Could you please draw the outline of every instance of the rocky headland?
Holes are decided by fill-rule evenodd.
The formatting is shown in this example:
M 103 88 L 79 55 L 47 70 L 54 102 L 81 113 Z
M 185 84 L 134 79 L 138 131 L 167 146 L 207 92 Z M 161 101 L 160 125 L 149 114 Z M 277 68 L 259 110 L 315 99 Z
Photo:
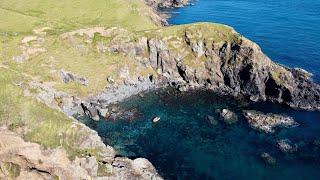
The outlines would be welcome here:
M 192 89 L 209 89 L 217 93 L 233 96 L 244 96 L 253 101 L 269 101 L 289 106 L 293 108 L 309 110 L 320 110 L 320 86 L 310 81 L 310 74 L 298 68 L 288 68 L 271 61 L 262 51 L 258 45 L 242 36 L 230 27 L 221 24 L 203 23 L 163 27 L 167 22 L 156 12 L 156 8 L 169 7 L 178 7 L 186 5 L 189 1 L 165 0 L 146 0 L 147 7 L 142 1 L 135 0 L 128 2 L 114 0 L 104 9 L 98 5 L 102 14 L 97 14 L 96 8 L 86 9 L 87 17 L 82 20 L 83 15 L 54 16 L 44 13 L 39 15 L 27 14 L 35 9 L 20 9 L 10 2 L 0 3 L 3 14 L 12 13 L 13 22 L 20 21 L 24 26 L 23 30 L 15 26 L 1 26 L 1 47 L 0 82 L 5 88 L 0 91 L 1 119 L 0 148 L 0 177 L 51 179 L 55 178 L 68 179 L 161 179 L 151 163 L 141 158 L 132 160 L 124 157 L 118 157 L 116 152 L 112 147 L 104 145 L 98 134 L 73 118 L 85 115 L 97 120 L 111 113 L 110 105 L 143 92 L 171 86 L 181 91 Z M 232 120 L 233 113 L 225 110 L 221 115 Z M 118 13 L 115 7 L 121 12 L 129 12 L 122 16 L 111 16 Z M 30 20 L 21 22 L 21 15 Z M 59 11 L 69 11 L 62 9 L 70 6 L 63 5 Z M 254 127 L 261 127 L 256 119 Z M 80 3 L 79 8 L 88 8 Z M 101 15 L 109 11 L 114 13 Z M 264 154 L 263 158 L 271 159 Z M 42 20 L 47 18 L 48 24 Z M 65 18 L 71 16 L 70 20 Z

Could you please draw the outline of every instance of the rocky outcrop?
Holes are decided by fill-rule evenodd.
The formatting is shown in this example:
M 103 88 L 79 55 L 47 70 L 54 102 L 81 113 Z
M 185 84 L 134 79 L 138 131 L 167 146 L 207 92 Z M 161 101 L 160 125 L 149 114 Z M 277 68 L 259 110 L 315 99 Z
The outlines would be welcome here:
M 238 120 L 237 115 L 233 112 L 227 109 L 222 109 L 220 113 L 220 119 L 227 124 L 230 124 L 228 125 L 236 123 Z
M 88 81 L 86 78 L 80 76 L 70 72 L 68 72 L 62 69 L 60 72 L 60 76 L 64 83 L 68 83 L 73 81 L 82 85 L 83 85 L 87 86 L 89 82 Z
M 39 144 L 26 142 L 16 134 L 8 130 L 4 127 L 0 127 L 0 179 L 12 178 L 13 179 L 94 179 L 161 179 L 156 170 L 148 160 L 141 158 L 131 160 L 127 158 L 115 157 L 115 154 L 110 151 L 106 152 L 112 159 L 99 161 L 93 156 L 88 155 L 85 157 L 76 157 L 71 161 L 66 152 L 63 148 L 47 149 L 42 148 Z
M 263 131 L 267 133 L 272 133 L 274 132 L 274 128 L 279 126 L 286 127 L 286 128 L 293 127 L 298 125 L 291 117 L 287 116 L 280 115 L 269 113 L 270 114 L 265 114 L 261 112 L 253 111 L 244 111 L 244 115 L 251 127 Z
M 145 0 L 146 4 L 152 7 L 161 8 L 169 8 L 178 7 L 182 7 L 188 4 L 189 2 L 189 0 Z

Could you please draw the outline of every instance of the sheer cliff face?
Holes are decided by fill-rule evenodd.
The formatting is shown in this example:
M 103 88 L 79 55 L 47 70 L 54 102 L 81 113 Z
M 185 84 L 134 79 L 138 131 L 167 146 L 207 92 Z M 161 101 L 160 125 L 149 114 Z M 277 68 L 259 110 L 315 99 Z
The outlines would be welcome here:
M 217 90 L 217 91 L 233 95 L 243 95 L 248 96 L 252 101 L 267 100 L 288 105 L 294 108 L 298 108 L 312 110 L 320 110 L 320 87 L 309 80 L 309 74 L 301 69 L 290 69 L 277 64 L 271 61 L 261 50 L 258 45 L 243 37 L 238 34 L 232 29 L 222 25 L 202 23 L 197 24 L 173 27 L 151 31 L 147 31 L 138 35 L 138 40 L 126 42 L 122 42 L 110 43 L 108 46 L 112 47 L 113 51 L 121 52 L 135 59 L 137 64 L 142 64 L 147 67 L 152 67 L 161 81 L 168 82 L 175 85 L 183 85 L 189 87 L 203 87 Z

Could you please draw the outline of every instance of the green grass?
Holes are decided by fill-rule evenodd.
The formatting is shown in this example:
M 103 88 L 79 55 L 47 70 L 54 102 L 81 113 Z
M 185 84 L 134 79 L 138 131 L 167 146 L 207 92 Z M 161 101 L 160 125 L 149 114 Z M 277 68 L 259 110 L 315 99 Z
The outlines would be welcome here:
M 21 168 L 20 166 L 13 163 L 5 162 L 4 162 L 2 166 L 1 168 L 0 166 L 0 171 L 2 168 L 5 172 L 6 171 L 8 178 L 13 179 L 19 176 L 20 174 Z M 1 167 L 1 163 L 0 165 Z
M 28 80 L 20 74 L 4 68 L 0 68 L 0 82 L 1 86 L 0 93 L 0 125 L 5 125 L 12 130 L 22 134 L 25 140 L 38 143 L 49 148 L 64 147 L 71 158 L 86 151 L 93 151 L 86 149 L 79 149 L 79 144 L 83 138 L 84 138 L 89 134 L 81 126 L 73 124 L 73 120 L 69 118 L 62 113 L 50 108 L 30 97 L 25 97 L 22 88 L 16 85 L 17 84 L 22 83 Z
M 29 33 L 35 28 L 48 26 L 59 32 L 65 32 L 72 29 L 77 29 L 82 27 L 97 26 L 119 26 L 134 30 L 150 29 L 155 27 L 154 23 L 145 14 L 151 14 L 151 10 L 142 3 L 144 2 L 137 0 L 67 0 L 63 1 L 59 0 L 4 0 L 0 2 L 0 32 L 6 32 Z

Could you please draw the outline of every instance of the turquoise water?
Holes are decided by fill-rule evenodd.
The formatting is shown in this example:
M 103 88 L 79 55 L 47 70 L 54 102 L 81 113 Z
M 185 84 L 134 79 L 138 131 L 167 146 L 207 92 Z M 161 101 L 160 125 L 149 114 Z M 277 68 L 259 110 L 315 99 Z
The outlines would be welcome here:
M 320 82 L 320 4 L 320 0 L 230 0 L 197 0 L 194 5 L 169 11 L 174 14 L 169 21 L 172 24 L 182 24 L 203 21 L 223 23 L 233 27 L 240 33 L 259 44 L 267 55 L 277 62 L 292 67 L 301 67 L 313 73 L 315 81 Z
M 314 143 L 316 139 L 320 140 L 320 112 L 314 112 L 294 111 L 277 105 L 267 104 L 252 104 L 244 100 L 237 100 L 230 98 L 216 95 L 211 92 L 200 91 L 174 95 L 163 92 L 151 92 L 142 97 L 137 96 L 120 103 L 121 108 L 128 111 L 135 109 L 135 117 L 117 118 L 116 121 L 110 119 L 97 122 L 85 118 L 81 120 L 90 127 L 98 132 L 106 144 L 112 145 L 123 156 L 127 156 L 131 158 L 144 157 L 150 160 L 165 179 L 283 179 L 320 179 L 320 146 Z M 290 129 L 280 128 L 273 134 L 267 134 L 251 129 L 242 115 L 242 110 L 250 109 L 266 112 L 283 113 L 291 116 L 301 125 Z M 236 124 L 228 125 L 219 120 L 217 110 L 227 108 L 237 113 L 239 120 Z M 298 145 L 298 151 L 291 154 L 282 153 L 277 146 L 277 141 L 281 139 L 288 139 Z M 265 163 L 260 156 L 265 151 L 276 159 L 276 165 L 272 166 Z M 217 125 L 211 124 L 207 119 L 207 115 L 211 115 L 218 121 Z M 152 123 L 152 118 L 156 116 L 162 117 L 158 123 Z

